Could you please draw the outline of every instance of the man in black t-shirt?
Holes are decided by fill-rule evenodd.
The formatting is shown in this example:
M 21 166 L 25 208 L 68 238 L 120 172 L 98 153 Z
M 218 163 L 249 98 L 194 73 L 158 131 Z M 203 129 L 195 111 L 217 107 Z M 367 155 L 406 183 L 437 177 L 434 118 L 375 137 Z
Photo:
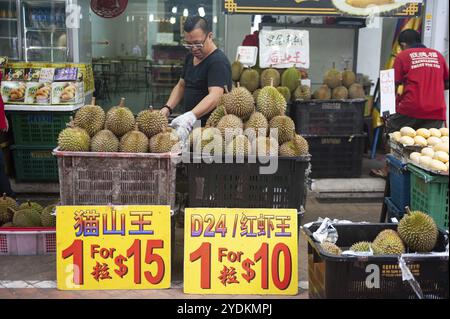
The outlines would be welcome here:
M 186 140 L 194 125 L 197 120 L 201 120 L 204 126 L 210 113 L 215 109 L 218 104 L 219 100 L 224 93 L 224 86 L 231 90 L 232 85 L 231 70 L 231 66 L 227 58 L 223 52 L 217 48 L 213 41 L 213 36 L 206 19 L 197 16 L 188 18 L 184 25 L 185 47 L 190 51 L 185 59 L 182 74 L 178 83 L 172 91 L 168 101 L 161 111 L 167 116 L 171 113 L 175 106 L 183 100 L 183 104 L 187 112 L 179 116 L 172 121 L 171 125 L 182 139 Z

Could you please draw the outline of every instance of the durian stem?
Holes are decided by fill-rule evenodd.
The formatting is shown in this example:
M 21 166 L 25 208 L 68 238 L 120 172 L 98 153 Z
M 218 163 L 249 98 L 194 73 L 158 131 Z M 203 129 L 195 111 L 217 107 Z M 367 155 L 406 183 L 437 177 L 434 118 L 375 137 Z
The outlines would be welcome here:
M 126 98 L 122 97 L 119 104 L 119 107 L 125 107 L 125 99 Z
M 409 215 L 412 213 L 409 206 L 408 205 L 405 209 L 405 213 Z
M 225 84 L 224 89 L 225 93 L 228 94 L 229 92 L 227 84 L 226 86 Z
M 91 105 L 96 105 L 96 97 L 92 97 L 91 101 Z
M 237 57 L 236 62 L 239 62 L 240 56 L 240 54 L 238 54 Z
M 240 82 L 237 82 L 237 88 L 240 88 Z

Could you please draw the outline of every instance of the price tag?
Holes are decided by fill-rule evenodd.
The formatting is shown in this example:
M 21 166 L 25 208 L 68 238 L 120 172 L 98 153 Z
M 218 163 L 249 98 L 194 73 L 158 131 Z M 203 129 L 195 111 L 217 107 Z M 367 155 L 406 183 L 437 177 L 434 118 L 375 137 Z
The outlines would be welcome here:
M 195 294 L 267 294 L 294 295 L 298 293 L 298 253 L 297 212 L 293 209 L 229 209 L 194 208 L 185 210 L 184 292 Z
M 137 289 L 161 289 L 170 287 L 171 273 L 170 206 L 62 206 L 57 208 L 57 288 L 63 290 L 96 290 Z
M 382 115 L 388 112 L 392 115 L 396 113 L 396 99 L 395 76 L 395 72 L 393 68 L 388 70 L 384 70 L 380 72 L 380 111 Z
M 256 65 L 258 52 L 258 47 L 250 46 L 239 46 L 237 50 L 236 60 L 239 60 L 244 66 L 248 67 L 252 67 Z

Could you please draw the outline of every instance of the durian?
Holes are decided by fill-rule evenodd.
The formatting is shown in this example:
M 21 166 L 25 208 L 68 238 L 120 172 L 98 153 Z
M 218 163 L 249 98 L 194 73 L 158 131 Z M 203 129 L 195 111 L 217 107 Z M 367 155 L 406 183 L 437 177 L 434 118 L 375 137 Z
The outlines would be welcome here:
M 168 121 L 167 117 L 158 110 L 154 110 L 152 106 L 149 109 L 141 111 L 138 115 L 136 119 L 138 126 L 139 130 L 145 134 L 149 138 L 157 134 L 162 132 L 168 125 Z
M 293 121 L 290 117 L 286 116 L 277 116 L 273 118 L 272 118 L 270 122 L 270 131 L 271 137 L 276 131 L 278 135 L 278 141 L 280 145 L 284 143 L 293 139 L 295 132 L 295 125 Z
M 240 80 L 240 85 L 246 88 L 251 92 L 255 92 L 254 91 L 259 88 L 260 82 L 260 77 L 259 72 L 253 69 L 245 69 L 242 73 Z
M 309 155 L 309 144 L 307 140 L 303 137 L 300 135 L 296 134 L 295 133 L 294 138 L 292 141 L 299 151 L 299 155 L 302 156 Z
M 118 138 L 110 131 L 105 129 L 99 132 L 92 138 L 91 143 L 91 151 L 94 152 L 118 152 L 119 150 L 119 145 L 120 143 Z
M 263 88 L 266 86 L 271 86 L 278 87 L 280 84 L 280 74 L 277 69 L 270 68 L 265 70 L 264 70 L 261 75 L 261 88 Z
M 256 105 L 258 98 L 258 97 L 261 90 L 262 89 L 258 89 L 254 91 L 253 94 L 252 94 Z
M 392 230 L 388 230 L 380 233 L 373 242 L 372 247 L 373 251 L 375 255 L 399 255 L 405 253 L 405 246 L 402 240 L 396 232 Z
M 224 97 L 224 104 L 225 110 L 227 114 L 233 114 L 244 120 L 248 119 L 255 110 L 255 105 L 254 100 L 252 95 L 245 87 L 241 87 L 238 82 L 238 87 L 233 89 L 231 92 Z
M 252 154 L 260 156 L 277 156 L 279 147 L 278 142 L 276 139 L 268 137 L 260 136 L 251 142 L 251 147 L 252 145 L 251 152 Z
M 343 100 L 348 99 L 348 91 L 346 87 L 344 86 L 340 86 L 333 89 L 332 94 L 332 99 Z
M 125 107 L 125 100 L 126 99 L 122 98 L 119 106 L 113 108 L 109 110 L 106 116 L 106 123 L 105 128 L 109 130 L 115 134 L 119 138 L 123 136 L 127 133 L 133 130 L 135 126 L 135 119 L 133 114 L 130 109 Z
M 244 67 L 242 63 L 238 60 L 237 60 L 231 65 L 232 75 L 232 80 L 236 82 L 238 82 L 244 69 Z
M 326 84 L 330 89 L 334 89 L 342 85 L 342 76 L 341 72 L 337 70 L 333 63 L 333 68 L 327 71 L 324 77 L 324 84 Z
M 222 117 L 225 116 L 225 108 L 223 104 L 219 104 L 216 108 L 211 114 L 208 119 L 205 126 L 208 127 L 216 127 Z
M 13 225 L 17 227 L 38 227 L 42 226 L 41 221 L 41 216 L 36 210 L 32 209 L 26 209 L 28 208 L 19 210 L 16 211 L 12 210 L 14 215 L 13 218 Z
M 266 86 L 268 87 L 263 88 L 259 94 L 257 102 L 257 110 L 263 114 L 269 121 L 276 116 L 284 115 L 286 111 L 287 105 L 286 101 L 283 96 L 276 88 L 270 86 Z
M 38 203 L 29 201 L 23 203 L 19 206 L 18 210 L 27 209 L 35 210 L 37 213 L 41 213 L 43 209 L 43 207 Z
M 90 136 L 85 130 L 78 127 L 74 127 L 72 122 L 70 123 L 67 128 L 60 132 L 58 139 L 58 145 L 60 150 L 63 151 L 84 152 L 88 152 L 90 148 Z
M 96 101 L 95 97 L 91 100 L 91 105 L 86 105 L 82 107 L 77 111 L 75 115 L 74 122 L 75 126 L 79 127 L 83 129 L 88 133 L 91 138 L 97 133 L 102 130 L 105 124 L 105 118 L 106 116 L 104 111 L 99 105 L 95 105 Z
M 277 90 L 282 94 L 286 101 L 286 102 L 290 102 L 291 100 L 291 93 L 289 89 L 290 88 L 279 86 L 281 87 L 277 87 Z
M 347 69 L 342 72 L 342 85 L 348 89 L 349 88 L 356 82 L 356 74 L 352 71 Z
M 129 153 L 148 153 L 149 142 L 147 136 L 143 133 L 138 130 L 136 125 L 135 130 L 129 132 L 124 135 L 121 139 L 119 148 L 120 152 Z
M 207 154 L 208 155 L 221 154 L 223 150 L 223 140 L 220 131 L 216 128 L 196 128 L 192 133 L 192 147 L 194 152 L 197 153 Z
M 293 93 L 297 88 L 300 84 L 300 80 L 301 80 L 299 72 L 297 68 L 293 67 L 286 69 L 283 73 L 281 79 L 281 86 L 286 87 L 288 87 L 291 93 Z
M 268 135 L 269 129 L 269 124 L 267 120 L 263 114 L 259 112 L 254 112 L 250 117 L 248 121 L 245 123 L 244 128 L 244 132 L 246 136 L 250 139 L 248 140 L 253 141 L 255 137 L 264 136 L 264 137 Z
M 226 146 L 226 155 L 228 155 L 241 156 L 241 157 L 249 155 L 251 148 L 250 142 L 246 136 L 241 134 L 234 137 L 232 141 Z
M 431 252 L 435 248 L 438 237 L 438 228 L 433 218 L 421 211 L 415 211 L 405 214 L 404 216 L 400 221 L 397 229 L 400 237 L 410 249 L 416 252 Z
M 232 134 L 236 135 L 237 134 L 241 134 L 243 129 L 243 123 L 241 119 L 235 115 L 231 114 L 228 114 L 223 117 L 222 118 L 217 125 L 217 127 L 225 139 L 226 135 Z
M 334 255 L 340 256 L 342 254 L 342 250 L 336 245 L 330 242 L 324 242 L 320 244 L 320 245 L 325 252 L 329 254 Z
M 153 153 L 170 153 L 168 152 L 177 153 L 181 151 L 180 141 L 179 137 L 173 129 L 167 128 L 166 130 L 156 135 L 151 138 L 149 143 L 150 147 L 150 152 Z
M 364 242 L 360 242 L 353 244 L 350 248 L 350 250 L 356 252 L 370 252 L 371 250 L 371 244 L 370 242 L 366 242 L 362 241 Z
M 56 205 L 49 205 L 51 206 L 48 206 L 42 211 L 41 216 L 41 223 L 43 227 L 56 227 L 56 216 L 52 214 L 54 213 L 56 209 Z
M 364 89 L 362 85 L 358 83 L 353 83 L 355 84 L 352 84 L 348 90 L 349 90 L 349 98 L 352 99 L 361 99 L 366 97 L 366 95 Z
M 311 90 L 309 86 L 305 85 L 300 85 L 294 92 L 293 96 L 293 100 L 296 101 L 298 100 L 303 101 L 311 100 L 312 95 L 311 94 Z
M 331 99 L 332 96 L 330 88 L 326 85 L 322 85 L 315 91 L 313 95 L 314 99 L 319 100 L 327 100 Z
M 11 208 L 15 210 L 19 209 L 18 208 L 17 202 L 12 198 L 5 195 L 7 194 L 5 192 L 1 198 L 0 196 L 0 225 L 6 223 L 11 222 L 13 217 L 13 213 L 9 210 L 7 209 Z

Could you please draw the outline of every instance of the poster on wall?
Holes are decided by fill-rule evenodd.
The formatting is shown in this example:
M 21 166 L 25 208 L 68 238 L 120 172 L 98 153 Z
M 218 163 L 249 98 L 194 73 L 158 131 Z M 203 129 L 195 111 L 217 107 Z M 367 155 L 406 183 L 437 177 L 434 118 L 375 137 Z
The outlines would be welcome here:
M 218 208 L 188 208 L 185 212 L 184 293 L 205 295 L 214 294 L 247 294 L 296 295 L 298 291 L 298 244 L 297 211 L 293 209 L 240 209 Z
M 274 31 L 262 30 L 259 35 L 260 45 L 260 68 L 288 68 L 294 66 L 297 68 L 309 69 L 310 65 L 309 31 L 305 30 L 284 29 Z
M 319 0 L 315 1 L 297 0 L 280 0 L 276 1 L 270 0 L 224 0 L 223 11 L 227 14 L 250 14 L 285 15 L 330 16 L 351 16 L 364 17 L 378 15 L 376 16 L 395 17 L 413 17 L 420 16 L 422 12 L 423 1 L 419 0 L 414 1 L 400 0 Z
M 129 289 L 165 289 L 170 288 L 171 274 L 171 245 L 170 206 L 58 206 L 57 211 L 57 288 L 61 290 L 106 290 Z

